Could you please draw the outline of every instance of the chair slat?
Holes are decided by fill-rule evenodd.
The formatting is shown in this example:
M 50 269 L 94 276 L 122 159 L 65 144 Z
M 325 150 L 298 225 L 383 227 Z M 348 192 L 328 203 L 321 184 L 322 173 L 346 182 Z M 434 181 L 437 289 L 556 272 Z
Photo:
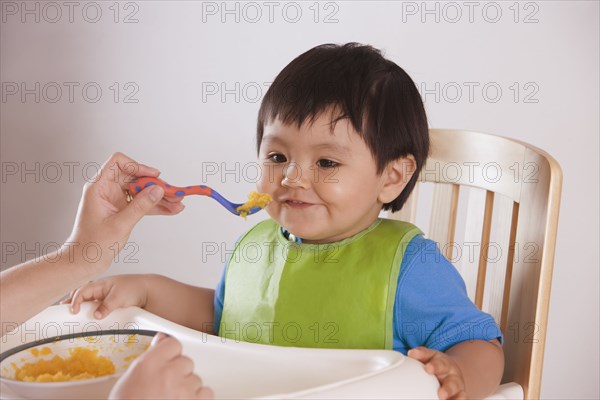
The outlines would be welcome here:
M 487 190 L 486 195 L 483 222 L 481 238 L 480 243 L 481 247 L 479 260 L 475 298 L 475 305 L 481 309 L 483 304 L 483 296 L 485 284 L 487 260 L 488 259 L 489 243 L 493 209 L 494 193 Z
M 465 224 L 463 244 L 461 247 L 460 265 L 456 265 L 466 285 L 468 297 L 474 302 L 475 298 L 475 290 L 477 285 L 478 265 L 479 255 L 481 248 L 480 243 L 485 205 L 486 191 L 481 189 L 473 188 L 468 188 L 467 207 L 468 211 Z
M 515 243 L 519 210 L 519 204 L 513 201 L 512 213 L 510 227 L 510 234 L 508 248 L 508 254 L 506 262 L 506 270 L 502 300 L 502 306 L 500 322 L 500 327 L 503 333 L 506 332 L 508 317 L 510 293 L 510 289 L 512 280 L 512 275 L 515 253 Z
M 453 244 L 454 240 L 459 192 L 459 186 L 452 184 L 436 184 L 434 188 L 429 234 L 429 238 L 437 242 L 442 250 L 446 258 L 452 259 L 452 252 L 453 246 L 448 244 Z
M 505 288 L 506 271 L 509 257 L 512 256 L 509 253 L 513 211 L 515 202 L 511 199 L 502 195 L 494 194 L 494 206 L 492 222 L 492 229 L 490 233 L 490 242 L 487 262 L 483 309 L 494 317 L 495 321 L 500 325 L 502 316 L 503 304 L 503 296 Z

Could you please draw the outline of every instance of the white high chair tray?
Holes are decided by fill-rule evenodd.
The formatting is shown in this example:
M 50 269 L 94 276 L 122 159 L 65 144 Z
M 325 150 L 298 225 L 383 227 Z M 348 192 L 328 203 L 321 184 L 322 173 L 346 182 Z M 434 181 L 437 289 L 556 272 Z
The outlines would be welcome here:
M 397 352 L 385 350 L 344 350 L 312 349 L 261 345 L 227 340 L 190 329 L 161 318 L 142 309 L 132 307 L 113 311 L 106 319 L 99 321 L 92 318 L 95 303 L 84 303 L 79 314 L 73 316 L 66 305 L 51 306 L 0 339 L 0 352 L 40 339 L 71 333 L 115 329 L 144 329 L 162 331 L 175 337 L 182 342 L 184 354 L 193 359 L 196 373 L 201 376 L 205 384 L 213 389 L 217 399 L 236 398 L 273 398 L 304 399 L 377 398 L 436 399 L 438 386 L 437 379 L 424 372 L 422 364 Z M 487 399 L 523 399 L 523 390 L 517 383 L 503 384 L 495 394 Z M 3 383 L 0 393 L 2 399 L 20 399 Z

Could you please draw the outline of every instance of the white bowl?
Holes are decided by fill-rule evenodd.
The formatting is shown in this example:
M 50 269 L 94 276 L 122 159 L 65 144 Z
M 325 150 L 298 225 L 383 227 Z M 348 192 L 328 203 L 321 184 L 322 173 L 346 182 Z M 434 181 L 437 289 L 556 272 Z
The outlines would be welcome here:
M 133 360 L 147 348 L 156 332 L 144 330 L 103 330 L 105 331 L 84 332 L 45 339 L 19 346 L 0 354 L 0 381 L 4 384 L 16 395 L 34 399 L 106 399 L 116 381 L 125 371 Z M 15 380 L 15 367 L 21 368 L 25 363 L 34 363 L 42 359 L 50 359 L 57 355 L 65 358 L 70 355 L 69 350 L 78 347 L 82 347 L 92 350 L 98 350 L 97 355 L 109 358 L 115 366 L 116 372 L 113 374 L 85 380 L 58 382 L 27 382 Z M 35 355 L 35 349 L 40 350 L 45 347 L 50 348 L 52 354 L 42 355 Z

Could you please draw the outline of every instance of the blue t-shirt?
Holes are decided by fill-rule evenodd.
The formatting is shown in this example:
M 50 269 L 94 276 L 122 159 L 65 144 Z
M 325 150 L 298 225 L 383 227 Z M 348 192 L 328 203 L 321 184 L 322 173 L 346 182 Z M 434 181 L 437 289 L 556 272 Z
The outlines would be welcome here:
M 503 344 L 503 338 L 499 328 L 492 316 L 479 310 L 468 298 L 464 281 L 456 269 L 440 252 L 435 242 L 418 234 L 411 240 L 404 253 L 399 274 L 394 311 L 393 325 L 394 329 L 393 349 L 405 354 L 412 348 L 422 346 L 443 352 L 458 343 L 469 340 L 490 340 L 497 339 Z M 225 273 L 215 289 L 214 310 L 214 328 L 217 335 L 221 320 L 224 300 Z

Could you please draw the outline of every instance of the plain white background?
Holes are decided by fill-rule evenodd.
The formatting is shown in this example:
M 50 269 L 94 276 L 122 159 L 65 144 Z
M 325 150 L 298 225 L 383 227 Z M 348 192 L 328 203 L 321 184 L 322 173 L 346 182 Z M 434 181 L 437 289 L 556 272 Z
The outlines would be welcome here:
M 564 180 L 542 390 L 543 398 L 599 398 L 598 154 L 599 146 L 599 5 L 597 1 L 471 2 L 226 2 L 167 1 L 103 2 L 2 2 L 1 44 L 1 149 L 2 171 L 1 212 L 2 269 L 51 250 L 69 234 L 84 181 L 116 150 L 162 170 L 164 179 L 176 185 L 209 184 L 231 199 L 242 201 L 255 184 L 255 123 L 261 97 L 277 73 L 296 56 L 317 44 L 355 41 L 374 45 L 408 72 L 422 91 L 431 127 L 464 128 L 516 138 L 542 148 L 556 158 L 563 168 Z M 196 285 L 215 286 L 221 272 L 223 260 L 236 238 L 266 214 L 243 220 L 232 217 L 211 199 L 197 197 L 186 200 L 187 208 L 180 216 L 147 218 L 140 223 L 110 273 L 158 272 Z

